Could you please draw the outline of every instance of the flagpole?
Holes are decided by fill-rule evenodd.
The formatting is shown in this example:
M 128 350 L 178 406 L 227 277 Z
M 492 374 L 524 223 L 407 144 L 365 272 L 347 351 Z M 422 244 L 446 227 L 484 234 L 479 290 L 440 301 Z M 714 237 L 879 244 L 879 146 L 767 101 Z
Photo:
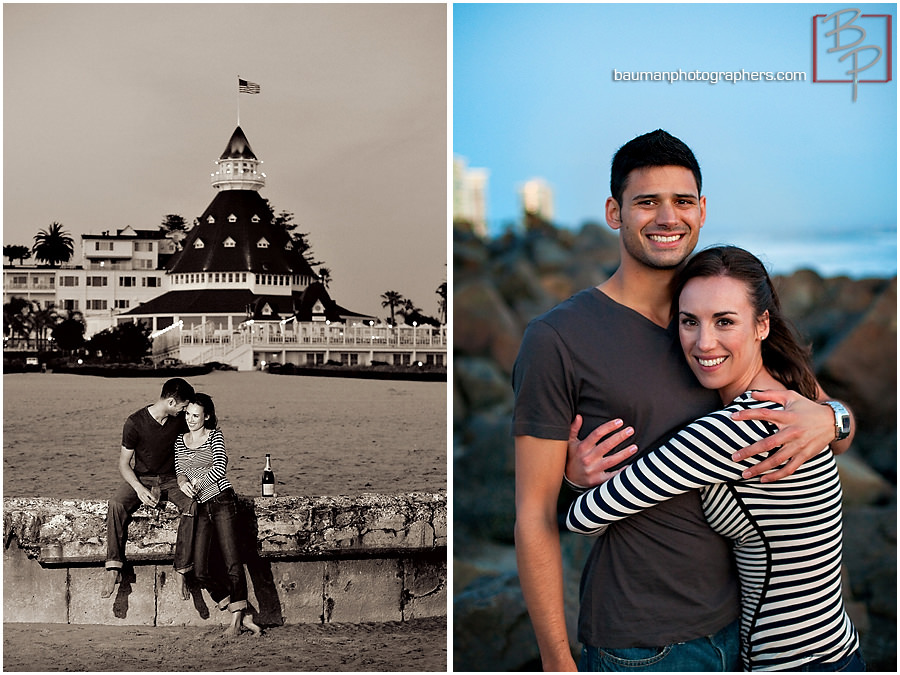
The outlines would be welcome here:
M 240 87 L 239 85 L 237 92 L 237 126 L 240 126 Z M 239 79 L 239 84 L 240 82 L 240 77 Z

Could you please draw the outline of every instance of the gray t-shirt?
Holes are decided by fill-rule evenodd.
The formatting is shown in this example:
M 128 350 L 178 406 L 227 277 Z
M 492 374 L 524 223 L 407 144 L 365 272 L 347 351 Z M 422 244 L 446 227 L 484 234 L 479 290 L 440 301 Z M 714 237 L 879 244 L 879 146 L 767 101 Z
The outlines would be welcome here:
M 570 424 L 577 412 L 583 416 L 582 437 L 604 422 L 618 417 L 636 430 L 630 441 L 638 445 L 640 457 L 683 425 L 720 407 L 718 393 L 702 388 L 691 373 L 680 348 L 676 321 L 665 330 L 640 314 L 612 300 L 595 288 L 584 290 L 532 321 L 526 330 L 513 373 L 515 400 L 512 434 L 566 441 Z M 737 576 L 729 542 L 711 530 L 704 517 L 698 491 L 694 490 L 613 524 L 594 544 L 582 575 L 578 639 L 586 645 L 611 648 L 652 647 L 694 639 L 717 632 L 739 616 L 739 594 Z

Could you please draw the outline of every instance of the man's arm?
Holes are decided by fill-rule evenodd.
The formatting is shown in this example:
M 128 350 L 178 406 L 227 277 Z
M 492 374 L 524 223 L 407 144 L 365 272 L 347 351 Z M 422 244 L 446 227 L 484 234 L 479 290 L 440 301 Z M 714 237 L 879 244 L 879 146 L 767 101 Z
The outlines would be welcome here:
M 753 393 L 754 399 L 776 401 L 783 405 L 784 410 L 751 409 L 735 413 L 734 420 L 761 420 L 771 422 L 779 428 L 778 432 L 734 454 L 733 459 L 737 461 L 752 455 L 782 447 L 775 454 L 744 472 L 744 477 L 749 478 L 778 467 L 777 471 L 761 477 L 761 482 L 772 482 L 792 474 L 808 459 L 817 455 L 828 445 L 835 455 L 845 452 L 853 441 L 856 429 L 855 418 L 849 409 L 851 419 L 850 436 L 840 441 L 835 441 L 834 413 L 831 408 L 808 399 L 793 391 L 766 391 Z M 819 386 L 818 401 L 830 400 Z
M 570 648 L 565 620 L 563 586 L 563 572 L 556 505 L 565 465 L 567 441 L 544 440 L 529 436 L 515 436 L 516 465 L 516 511 L 515 538 L 518 573 L 523 594 L 539 646 L 544 671 L 575 671 L 576 667 Z
M 150 506 L 155 506 L 158 502 L 153 496 L 149 489 L 142 484 L 137 477 L 133 469 L 132 463 L 134 455 L 134 450 L 122 446 L 119 461 L 119 470 L 122 477 L 134 490 L 143 504 Z

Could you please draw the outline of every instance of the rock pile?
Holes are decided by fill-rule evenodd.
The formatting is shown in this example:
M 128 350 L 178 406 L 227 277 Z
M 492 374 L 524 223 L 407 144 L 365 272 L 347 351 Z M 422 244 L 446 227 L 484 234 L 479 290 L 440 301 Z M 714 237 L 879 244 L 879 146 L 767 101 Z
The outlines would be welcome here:
M 454 370 L 453 374 L 454 456 L 454 668 L 458 670 L 518 670 L 540 668 L 538 652 L 517 579 L 513 546 L 514 506 L 514 453 L 510 427 L 512 400 L 510 374 L 527 321 L 581 289 L 602 283 L 618 266 L 618 239 L 605 225 L 585 224 L 578 233 L 539 224 L 522 233 L 482 241 L 461 224 L 454 227 Z M 863 652 L 870 670 L 896 671 L 896 561 L 897 309 L 896 278 L 853 280 L 844 277 L 825 279 L 806 269 L 776 280 L 784 307 L 802 335 L 812 343 L 818 379 L 830 396 L 847 402 L 855 413 L 859 428 L 851 451 L 838 458 L 845 495 L 844 558 L 848 606 L 863 639 Z M 562 537 L 567 585 L 567 613 L 574 654 L 578 581 L 591 541 L 565 533 Z

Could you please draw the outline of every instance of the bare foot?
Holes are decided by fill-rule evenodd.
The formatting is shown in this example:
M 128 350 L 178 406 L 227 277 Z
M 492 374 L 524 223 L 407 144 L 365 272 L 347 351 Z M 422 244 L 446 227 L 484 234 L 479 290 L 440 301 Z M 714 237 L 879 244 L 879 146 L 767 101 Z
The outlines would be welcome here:
M 224 634 L 227 637 L 239 637 L 241 630 L 241 618 L 242 612 L 238 611 L 232 613 L 232 621 L 230 625 L 226 630 Z
M 179 582 L 179 588 L 182 600 L 189 600 L 191 596 L 190 595 L 190 590 L 187 583 L 186 579 L 186 575 L 184 573 L 178 572 Z
M 252 616 L 248 614 L 244 614 L 241 622 L 243 627 L 251 631 L 254 637 L 257 637 L 261 635 L 261 629 L 253 620 Z
M 116 584 L 120 582 L 120 577 L 119 570 L 115 569 L 107 569 L 103 578 L 103 584 L 100 594 L 101 598 L 107 598 L 111 596 L 115 589 Z

